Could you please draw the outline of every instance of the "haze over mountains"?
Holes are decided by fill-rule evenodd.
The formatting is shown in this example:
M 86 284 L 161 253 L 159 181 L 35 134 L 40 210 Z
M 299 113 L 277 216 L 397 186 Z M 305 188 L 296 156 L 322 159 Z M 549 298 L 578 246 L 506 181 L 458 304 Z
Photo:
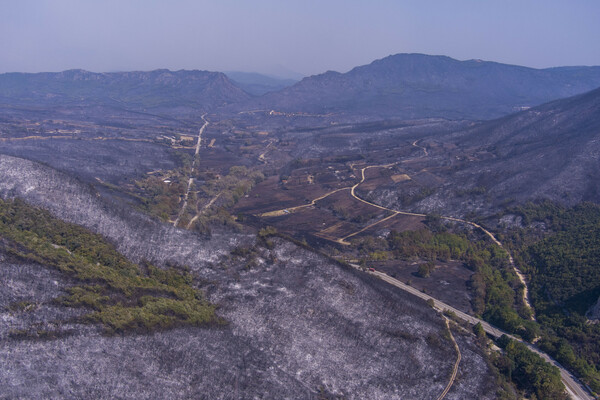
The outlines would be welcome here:
M 293 85 L 299 81 L 298 79 L 283 78 L 279 78 L 267 75 L 256 73 L 234 71 L 226 72 L 225 73 L 235 84 L 251 95 L 259 96 L 269 92 L 277 91 Z
M 76 70 L 53 73 L 24 74 L 14 73 L 0 75 L 0 105 L 5 104 L 10 108 L 35 106 L 61 107 L 61 116 L 69 115 L 71 108 L 105 106 L 130 111 L 151 111 L 180 118 L 184 109 L 198 114 L 210 111 L 229 114 L 233 111 L 259 110 L 298 113 L 332 114 L 335 120 L 365 118 L 370 120 L 419 118 L 480 119 L 509 115 L 450 135 L 438 132 L 436 140 L 449 140 L 461 148 L 486 153 L 486 158 L 455 167 L 448 181 L 451 189 L 437 192 L 413 207 L 425 211 L 451 206 L 454 191 L 485 187 L 487 197 L 492 196 L 498 204 L 509 199 L 527 200 L 548 198 L 570 204 L 583 200 L 600 201 L 600 189 L 592 177 L 600 177 L 595 160 L 595 152 L 600 121 L 599 90 L 579 95 L 600 86 L 600 67 L 570 67 L 535 69 L 476 60 L 458 61 L 448 57 L 417 54 L 397 54 L 356 68 L 344 74 L 330 72 L 310 77 L 278 91 L 270 90 L 293 82 L 262 75 L 236 72 L 224 73 L 200 71 L 167 71 L 98 73 Z M 18 155 L 27 149 L 25 156 L 41 161 L 55 163 L 47 149 L 58 142 L 39 142 L 40 149 L 14 143 L 0 145 L 8 154 Z M 79 118 L 106 120 L 107 113 L 81 111 Z M 122 118 L 132 119 L 131 114 L 118 114 L 110 117 L 119 125 Z M 555 101 L 523 112 L 513 111 L 555 99 Z M 467 211 L 457 199 L 461 213 Z M 557 100 L 574 94 L 579 96 Z
M 134 109 L 152 109 L 174 107 L 196 108 L 207 110 L 227 104 L 251 98 L 248 94 L 233 84 L 223 73 L 202 71 L 180 71 L 158 70 L 146 72 L 136 71 L 130 72 L 95 73 L 82 70 L 69 70 L 58 73 L 39 73 L 35 74 L 9 73 L 0 75 L 0 103 L 21 106 L 45 104 L 49 106 L 99 104 L 122 106 Z
M 515 263 L 505 251 L 516 251 L 501 229 L 497 212 L 534 200 L 549 199 L 569 206 L 587 200 L 600 203 L 600 67 L 529 68 L 476 60 L 460 61 L 440 56 L 400 53 L 342 73 L 328 72 L 294 83 L 253 74 L 198 71 L 167 71 L 98 73 L 76 70 L 52 73 L 0 75 L 0 199 L 0 276 L 4 284 L 0 302 L 0 358 L 0 388 L 13 397 L 164 398 L 231 398 L 386 399 L 415 398 L 481 399 L 533 397 L 533 389 L 509 383 L 514 372 L 508 359 L 492 359 L 483 332 L 478 337 L 442 316 L 438 299 L 516 334 L 537 339 L 522 280 L 514 273 Z M 43 208 L 54 218 L 89 229 L 135 265 L 144 289 L 108 285 L 100 275 L 76 275 L 49 262 L 72 261 L 84 251 L 89 271 L 106 267 L 83 244 L 84 233 L 71 239 L 71 228 L 55 232 L 51 217 L 35 218 L 31 206 Z M 208 301 L 223 324 L 213 325 L 185 320 L 191 299 Z M 377 278 L 379 270 L 436 299 L 427 303 Z M 195 292 L 170 291 L 152 280 L 173 284 L 185 281 Z M 590 358 L 576 345 L 577 357 Z M 96 313 L 115 316 L 105 322 Z M 102 331 L 101 320 L 111 329 Z
M 223 73 L 200 71 L 167 71 L 98 73 L 76 70 L 53 73 L 26 74 L 12 73 L 0 75 L 0 104 L 23 105 L 38 103 L 53 105 L 91 102 L 124 106 L 137 109 L 155 109 L 167 107 L 195 107 L 206 111 L 229 105 L 228 110 L 238 112 L 258 109 L 319 114 L 333 114 L 360 116 L 372 119 L 392 118 L 407 119 L 438 117 L 453 119 L 491 119 L 546 102 L 582 93 L 600 87 L 600 67 L 567 67 L 536 69 L 477 60 L 458 61 L 448 57 L 417 54 L 397 54 L 357 67 L 346 73 L 328 72 L 306 78 L 291 86 L 292 80 L 279 80 L 255 74 L 229 72 L 233 82 Z
M 382 118 L 415 118 L 438 117 L 453 119 L 489 119 L 556 99 L 570 96 L 600 87 L 600 67 L 567 67 L 543 69 L 536 69 L 477 60 L 458 61 L 448 57 L 417 54 L 398 54 L 375 61 L 368 65 L 359 66 L 344 74 L 330 71 L 323 74 L 306 78 L 297 84 L 279 92 L 268 94 L 249 103 L 258 108 L 276 108 L 282 111 L 294 112 L 301 111 L 312 113 L 351 113 Z
M 495 172 L 488 174 L 496 193 L 519 198 L 527 198 L 542 197 L 571 204 L 586 201 L 600 202 L 600 166 L 598 162 L 600 151 L 600 88 L 587 93 L 545 104 L 523 112 L 511 115 L 495 121 L 484 123 L 457 141 L 461 145 L 488 147 L 498 160 L 484 162 L 486 166 L 473 164 L 465 174 L 475 174 L 475 170 Z

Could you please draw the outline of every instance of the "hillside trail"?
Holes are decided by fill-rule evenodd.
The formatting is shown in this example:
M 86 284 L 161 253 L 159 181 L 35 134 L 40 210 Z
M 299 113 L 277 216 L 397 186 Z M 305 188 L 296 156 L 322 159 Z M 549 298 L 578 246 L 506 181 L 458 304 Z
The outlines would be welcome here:
M 182 207 L 181 207 L 175 220 L 173 226 L 177 227 L 182 216 L 187 207 L 188 199 L 190 191 L 194 181 L 193 174 L 195 167 L 199 157 L 198 156 L 200 149 L 201 145 L 202 135 L 205 129 L 210 123 L 205 119 L 206 113 L 201 117 L 204 122 L 203 126 L 199 130 L 194 156 L 191 167 L 190 174 L 186 190 L 184 194 Z
M 457 359 L 454 364 L 451 376 L 447 385 L 442 393 L 438 396 L 436 400 L 442 400 L 447 394 L 451 388 L 455 381 L 458 371 L 459 366 L 462 356 L 460 349 L 452 333 L 450 326 L 448 316 L 447 318 L 444 314 L 443 318 L 450 337 L 454 345 L 455 349 L 457 353 Z
M 428 156 L 429 155 L 427 149 L 425 147 L 417 145 L 417 144 L 419 141 L 420 140 L 415 140 L 412 144 L 412 146 L 417 147 L 423 150 L 424 154 L 424 156 Z

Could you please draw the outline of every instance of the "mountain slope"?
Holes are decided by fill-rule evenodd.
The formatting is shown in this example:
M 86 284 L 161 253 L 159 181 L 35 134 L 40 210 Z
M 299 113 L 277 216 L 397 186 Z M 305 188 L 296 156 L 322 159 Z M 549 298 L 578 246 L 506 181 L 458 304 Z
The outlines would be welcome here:
M 39 73 L 35 74 L 15 73 L 0 74 L 0 104 L 22 105 L 34 105 L 105 104 L 137 109 L 186 106 L 200 108 L 206 110 L 247 99 L 249 95 L 237 87 L 223 73 L 203 71 L 181 71 L 158 70 L 146 72 L 135 71 L 131 72 L 95 73 L 82 70 L 71 70 L 58 73 Z
M 296 85 L 245 103 L 244 107 L 275 109 L 279 111 L 321 113 L 350 113 L 374 117 L 416 118 L 439 117 L 458 119 L 489 119 L 552 100 L 585 92 L 600 86 L 600 67 L 573 67 L 536 69 L 476 60 L 458 61 L 448 57 L 417 54 L 398 54 L 375 61 L 371 64 L 357 67 L 344 74 L 331 71 L 304 79 Z
M 217 314 L 228 322 L 218 328 L 183 328 L 144 335 L 106 336 L 75 318 L 65 310 L 47 299 L 64 295 L 71 283 L 55 271 L 30 261 L 14 260 L 0 248 L 0 277 L 5 284 L 0 295 L 0 318 L 8 323 L 0 325 L 0 386 L 9 398 L 124 398 L 128 399 L 185 398 L 308 398 L 388 399 L 437 397 L 445 388 L 456 356 L 442 320 L 430 306 L 374 277 L 341 266 L 278 237 L 265 244 L 241 234 L 214 235 L 210 240 L 164 225 L 128 209 L 118 209 L 102 200 L 89 186 L 51 168 L 19 158 L 0 156 L 0 195 L 4 198 L 16 197 L 47 209 L 55 216 L 101 234 L 123 254 L 134 261 L 150 260 L 159 265 L 187 265 L 194 278 L 193 283 L 205 291 L 208 299 L 218 305 Z M 455 384 L 450 393 L 455 398 L 495 398 L 493 375 L 470 337 L 459 338 L 463 355 L 459 374 L 469 376 L 468 384 Z M 51 340 L 18 336 L 24 328 L 40 334 L 49 329 L 56 336 Z M 254 254 L 254 258 L 230 255 L 233 246 L 243 246 L 238 254 Z
M 600 88 L 591 92 L 570 98 L 553 102 L 491 123 L 484 124 L 457 142 L 462 145 L 490 146 L 495 158 L 479 165 L 473 165 L 465 170 L 464 174 L 487 174 L 490 178 L 494 193 L 507 197 L 512 196 L 516 198 L 536 198 L 541 197 L 572 204 L 587 200 L 600 202 L 600 166 L 598 162 L 600 153 Z
M 452 160 L 453 165 L 443 176 L 445 184 L 430 197 L 418 203 L 417 208 L 424 210 L 442 210 L 463 214 L 468 211 L 478 210 L 487 213 L 490 209 L 512 201 L 520 203 L 531 200 L 548 199 L 572 206 L 582 201 L 600 202 L 600 88 L 584 94 L 556 101 L 493 121 L 482 123 L 469 130 L 456 133 L 442 140 L 456 145 L 464 156 L 462 161 Z

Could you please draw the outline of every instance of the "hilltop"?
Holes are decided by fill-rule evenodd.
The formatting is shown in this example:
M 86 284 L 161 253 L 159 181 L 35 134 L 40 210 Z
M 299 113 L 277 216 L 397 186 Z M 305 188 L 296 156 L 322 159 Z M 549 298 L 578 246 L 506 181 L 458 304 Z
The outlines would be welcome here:
M 330 71 L 303 79 L 298 83 L 281 91 L 267 94 L 243 105 L 248 108 L 261 109 L 265 108 L 288 112 L 357 114 L 374 118 L 398 118 L 405 119 L 435 117 L 454 119 L 490 119 L 556 99 L 582 93 L 600 86 L 600 67 L 568 67 L 537 69 L 478 60 L 459 61 L 445 56 L 434 56 L 419 54 L 396 54 L 353 69 L 346 73 Z
M 13 106 L 48 106 L 53 107 L 61 105 L 109 105 L 121 108 L 140 110 L 182 107 L 188 108 L 193 107 L 206 110 L 247 99 L 251 97 L 231 82 L 224 73 L 193 70 L 170 71 L 165 69 L 146 71 L 96 73 L 83 70 L 70 70 L 57 73 L 6 73 L 0 75 L 0 104 L 9 104 Z

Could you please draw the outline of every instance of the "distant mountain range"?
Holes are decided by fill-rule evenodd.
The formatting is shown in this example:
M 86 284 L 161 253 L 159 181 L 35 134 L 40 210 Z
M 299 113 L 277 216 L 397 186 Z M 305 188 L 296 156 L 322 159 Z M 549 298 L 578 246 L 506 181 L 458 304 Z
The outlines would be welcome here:
M 15 73 L 0 74 L 0 104 L 21 105 L 46 105 L 93 104 L 118 105 L 136 109 L 174 107 L 195 107 L 205 111 L 224 105 L 249 99 L 249 95 L 231 82 L 223 73 L 203 71 L 180 71 L 158 70 L 146 72 L 129 72 L 95 73 L 82 70 L 70 70 L 58 73 L 39 73 L 35 74 Z
M 230 79 L 239 87 L 248 93 L 255 96 L 259 96 L 269 92 L 277 91 L 293 85 L 298 82 L 298 80 L 292 79 L 285 79 L 257 73 L 233 71 L 225 72 L 225 73 L 229 79 Z
M 262 109 L 288 112 L 325 113 L 366 117 L 372 119 L 409 119 L 434 117 L 482 120 L 495 118 L 550 101 L 582 93 L 600 87 L 600 67 L 568 67 L 536 69 L 477 60 L 458 61 L 448 57 L 417 54 L 397 54 L 353 69 L 346 73 L 330 72 L 306 78 L 294 84 L 294 80 L 282 80 L 258 74 L 234 72 L 228 73 L 229 77 L 220 72 L 158 70 L 146 72 L 93 73 L 81 70 L 71 70 L 58 73 L 39 73 L 35 74 L 9 73 L 0 75 L 0 104 L 21 105 L 51 105 L 92 104 L 117 105 L 133 109 L 157 109 L 185 107 L 203 111 L 213 110 L 238 111 Z
M 459 61 L 448 57 L 417 54 L 398 54 L 357 67 L 346 73 L 331 72 L 309 77 L 290 87 L 252 100 L 243 105 L 248 108 L 260 109 L 264 108 L 287 112 L 334 113 L 358 114 L 378 118 L 401 118 L 405 119 L 435 117 L 454 119 L 490 119 L 553 100 L 585 92 L 600 87 L 600 67 L 566 67 L 543 69 L 536 69 L 477 60 Z

